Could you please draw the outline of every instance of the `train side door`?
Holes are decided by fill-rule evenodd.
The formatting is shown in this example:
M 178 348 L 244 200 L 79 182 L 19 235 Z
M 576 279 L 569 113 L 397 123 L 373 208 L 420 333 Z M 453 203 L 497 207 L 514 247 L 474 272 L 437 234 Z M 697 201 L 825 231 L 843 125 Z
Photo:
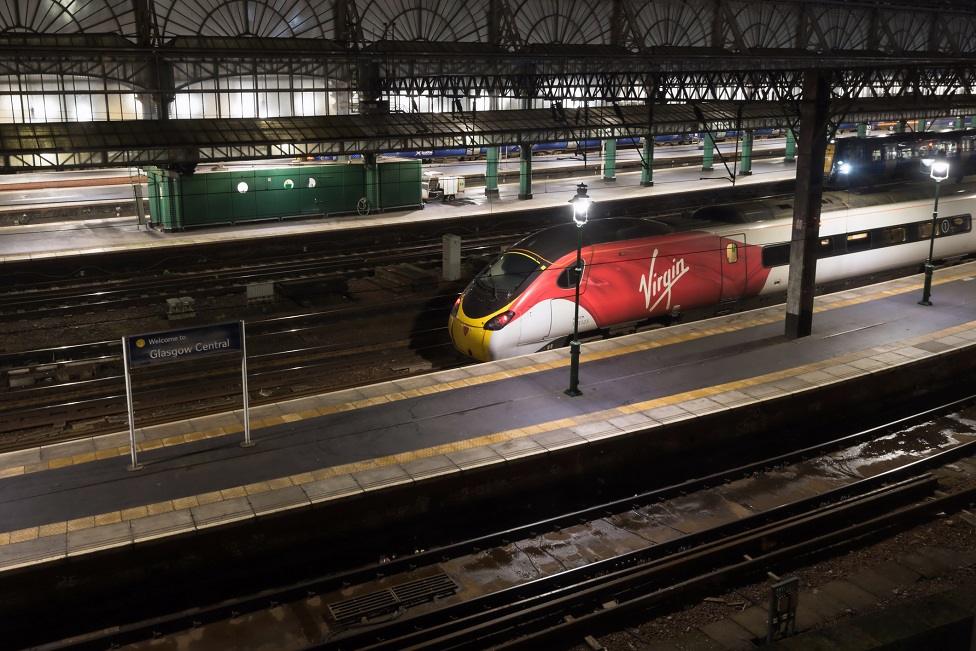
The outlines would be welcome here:
M 747 260 L 748 250 L 745 245 L 746 239 L 744 234 L 736 234 L 719 238 L 720 248 L 719 254 L 720 258 L 720 266 L 722 279 L 721 300 L 726 301 L 736 300 L 742 297 L 746 290 L 748 281 L 747 273 L 748 267 Z
M 551 330 L 552 316 L 551 301 L 545 300 L 535 304 L 523 315 L 516 322 L 520 324 L 519 343 L 524 344 L 544 341 L 549 335 Z

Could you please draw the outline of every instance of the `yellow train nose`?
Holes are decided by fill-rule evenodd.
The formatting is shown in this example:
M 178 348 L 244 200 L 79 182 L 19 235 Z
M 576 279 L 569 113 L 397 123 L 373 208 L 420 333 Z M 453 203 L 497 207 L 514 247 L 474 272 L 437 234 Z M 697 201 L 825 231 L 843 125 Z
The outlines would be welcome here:
M 451 316 L 449 324 L 449 330 L 452 341 L 456 349 L 463 354 L 480 361 L 488 361 L 487 348 L 487 341 L 490 334 L 480 327 L 467 323 L 458 316 Z

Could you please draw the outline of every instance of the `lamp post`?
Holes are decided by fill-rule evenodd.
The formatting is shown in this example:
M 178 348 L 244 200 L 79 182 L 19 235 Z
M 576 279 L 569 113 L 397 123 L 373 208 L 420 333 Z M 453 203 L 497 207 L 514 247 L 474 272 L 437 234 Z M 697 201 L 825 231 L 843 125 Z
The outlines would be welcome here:
M 934 240 L 935 240 L 938 217 L 939 190 L 941 184 L 949 175 L 949 163 L 945 160 L 940 158 L 931 162 L 930 169 L 930 176 L 936 183 L 935 195 L 928 256 L 924 269 L 925 274 L 922 299 L 918 303 L 925 306 L 931 306 L 931 289 L 933 270 Z
M 579 368 L 580 346 L 578 335 L 579 309 L 580 299 L 580 287 L 583 273 L 582 250 L 583 228 L 587 221 L 590 202 L 586 184 L 580 182 L 577 186 L 577 193 L 570 201 L 573 207 L 573 220 L 577 227 L 577 255 L 575 267 L 575 297 L 573 338 L 570 344 L 571 352 L 570 385 L 565 394 L 572 397 L 583 395 L 579 388 Z

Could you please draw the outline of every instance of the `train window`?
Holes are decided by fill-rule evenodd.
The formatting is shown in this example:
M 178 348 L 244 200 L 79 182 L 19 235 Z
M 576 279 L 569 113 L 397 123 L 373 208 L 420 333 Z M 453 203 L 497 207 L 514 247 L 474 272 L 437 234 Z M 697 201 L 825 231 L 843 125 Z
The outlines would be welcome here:
M 849 253 L 863 251 L 871 248 L 871 239 L 868 232 L 860 232 L 858 233 L 852 233 L 847 235 L 847 252 Z
M 896 226 L 876 230 L 875 242 L 873 248 L 895 245 L 907 242 L 907 232 L 905 226 Z
M 736 242 L 731 242 L 726 245 L 726 259 L 729 264 L 735 264 L 738 260 L 738 247 Z
M 557 286 L 564 289 L 576 288 L 575 287 L 578 281 L 578 278 L 575 266 L 575 261 L 561 273 L 557 279 Z M 582 262 L 583 269 L 585 270 L 585 261 Z
M 772 267 L 788 265 L 790 253 L 790 243 L 780 244 L 765 246 L 762 251 L 762 263 L 764 267 Z
M 917 240 L 925 240 L 929 239 L 932 231 L 932 227 L 931 222 L 928 221 L 924 222 L 920 222 L 916 224 L 917 230 Z
M 880 161 L 882 158 L 882 153 L 880 149 L 876 149 L 872 151 L 871 158 L 872 161 Z
M 833 238 L 827 237 L 819 239 L 818 252 L 818 258 L 822 258 L 829 257 L 835 254 Z

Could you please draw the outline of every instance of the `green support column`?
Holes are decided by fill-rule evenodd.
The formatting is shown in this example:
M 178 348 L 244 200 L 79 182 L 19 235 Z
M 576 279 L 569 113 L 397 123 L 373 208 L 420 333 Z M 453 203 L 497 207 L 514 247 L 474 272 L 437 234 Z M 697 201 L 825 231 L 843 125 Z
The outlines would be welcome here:
M 954 129 L 962 129 L 964 126 L 964 118 L 960 116 L 961 117 L 956 117 L 954 120 Z
M 926 120 L 923 118 L 916 121 L 916 126 L 915 131 L 918 133 L 924 132 L 926 129 Z
M 741 145 L 741 157 L 739 165 L 739 176 L 747 176 L 752 174 L 751 167 L 751 161 L 753 141 L 754 134 L 752 130 L 748 130 L 743 133 Z
M 531 144 L 525 143 L 520 144 L 520 161 L 519 188 L 518 199 L 523 200 L 532 199 L 532 159 Z
M 499 148 L 496 146 L 486 148 L 486 163 L 485 186 L 485 195 L 491 197 L 497 197 L 499 193 L 498 186 L 498 170 Z
M 713 165 L 714 145 L 712 137 L 709 133 L 705 133 L 703 140 L 703 148 L 702 171 L 713 171 Z
M 602 156 L 603 178 L 603 182 L 612 182 L 616 181 L 615 169 L 616 151 L 616 139 L 610 138 L 602 141 Z
M 857 124 L 856 129 L 856 133 L 857 137 L 861 138 L 866 137 L 868 125 L 862 122 Z
M 793 130 L 788 128 L 786 131 L 785 154 L 784 159 L 784 163 L 795 163 L 796 147 L 796 142 Z
M 649 134 L 644 137 L 643 152 L 643 160 L 642 164 L 640 185 L 643 187 L 650 187 L 654 185 L 653 180 L 654 139 L 653 135 Z
M 895 133 L 905 133 L 907 125 L 907 122 L 904 120 L 899 120 L 895 126 Z
M 153 216 L 154 222 L 166 232 L 183 230 L 182 209 L 181 176 L 178 171 L 157 169 L 155 173 L 155 190 L 157 194 L 157 215 Z
M 968 117 L 968 127 L 971 128 L 976 128 L 976 115 L 973 115 Z
M 368 213 L 378 212 L 381 210 L 380 197 L 380 189 L 378 167 L 377 159 L 375 154 L 367 154 L 363 157 L 365 168 L 365 198 L 368 204 Z

